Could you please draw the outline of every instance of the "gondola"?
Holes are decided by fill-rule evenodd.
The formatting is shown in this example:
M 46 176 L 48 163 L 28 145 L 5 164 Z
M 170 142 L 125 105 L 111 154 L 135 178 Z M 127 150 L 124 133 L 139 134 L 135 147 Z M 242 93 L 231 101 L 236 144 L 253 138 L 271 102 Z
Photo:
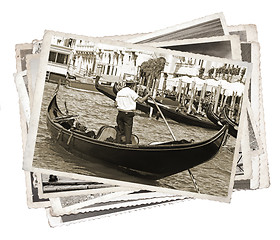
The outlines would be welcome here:
M 213 123 L 208 119 L 202 118 L 204 117 L 199 117 L 195 115 L 191 114 L 183 113 L 179 111 L 175 111 L 177 110 L 173 107 L 169 107 L 165 105 L 158 103 L 158 105 L 160 108 L 165 117 L 166 117 L 175 121 L 189 125 L 203 127 L 201 128 L 214 129 L 220 129 L 221 127 Z M 154 108 L 156 108 L 154 103 L 149 101 L 149 104 Z
M 221 126 L 220 117 L 216 114 L 213 112 L 213 103 L 209 103 L 209 104 L 206 110 L 206 114 L 208 119 L 216 125 L 219 126 Z
M 229 134 L 234 137 L 236 138 L 237 137 L 238 129 L 238 124 L 229 117 L 228 114 L 229 111 L 227 107 L 225 106 L 222 111 L 221 116 L 221 121 L 226 122 L 229 126 Z
M 222 127 L 218 126 L 207 119 L 190 114 L 184 113 L 177 111 L 176 111 L 175 107 L 171 107 L 158 103 L 158 105 L 163 113 L 165 117 L 166 117 L 175 121 L 186 124 L 194 126 L 198 126 L 204 128 L 213 129 L 219 130 Z M 106 96 L 113 100 L 115 100 L 117 89 L 116 85 L 112 86 L 108 86 L 99 84 L 97 79 L 95 83 L 95 88 Z M 136 108 L 136 109 L 146 113 L 150 113 L 151 106 L 155 111 L 153 112 L 156 113 L 157 109 L 153 101 L 149 100 L 148 99 L 147 103 L 138 103 L 137 101 Z
M 95 92 L 97 91 L 95 87 L 95 84 L 91 83 L 79 82 L 81 81 L 73 80 L 68 80 L 67 84 L 66 82 L 66 87 L 72 89 L 78 90 L 80 91 L 91 92 Z
M 236 123 L 228 117 L 228 110 L 226 106 L 222 109 L 220 116 L 219 116 L 213 112 L 213 105 L 214 104 L 210 103 L 207 108 L 206 114 L 209 119 L 210 120 L 218 126 L 221 126 L 225 124 L 228 124 L 229 128 L 229 134 L 234 137 L 236 138 L 237 136 L 238 128 L 238 124 Z
M 199 142 L 192 142 L 185 140 L 174 141 L 144 145 L 134 142 L 134 144 L 127 145 L 114 142 L 117 133 L 115 127 L 105 126 L 101 127 L 97 134 L 93 133 L 78 131 L 74 126 L 76 116 L 63 114 L 57 104 L 57 89 L 53 97 L 50 102 L 47 109 L 47 126 L 52 138 L 61 146 L 69 152 L 93 162 L 97 160 L 105 165 L 109 164 L 110 167 L 125 170 L 127 173 L 145 178 L 154 179 L 160 179 L 183 171 L 194 167 L 212 159 L 219 151 L 226 138 L 228 127 L 227 125 L 223 126 L 213 137 Z

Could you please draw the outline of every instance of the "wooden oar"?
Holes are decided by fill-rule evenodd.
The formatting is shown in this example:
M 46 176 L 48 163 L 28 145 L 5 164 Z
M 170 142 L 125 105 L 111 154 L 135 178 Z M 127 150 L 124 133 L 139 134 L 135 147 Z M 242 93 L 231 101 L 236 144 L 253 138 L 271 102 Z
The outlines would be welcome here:
M 173 140 L 176 141 L 176 139 L 172 131 L 165 118 L 161 110 L 156 102 L 154 98 L 150 97 L 153 101 L 155 105 L 160 113 L 164 121 L 168 128 L 170 133 L 171 133 Z
M 69 113 L 66 101 L 65 99 L 64 103 L 66 111 L 66 115 L 70 114 Z
M 160 113 L 162 117 L 170 132 L 174 141 L 176 141 L 175 135 L 173 133 L 168 123 L 163 114 L 156 101 L 154 98 L 150 97 L 153 101 L 156 107 Z M 189 168 L 188 171 L 192 180 L 194 186 L 197 192 L 200 193 L 198 186 L 197 187 L 196 181 L 191 171 L 190 170 Z

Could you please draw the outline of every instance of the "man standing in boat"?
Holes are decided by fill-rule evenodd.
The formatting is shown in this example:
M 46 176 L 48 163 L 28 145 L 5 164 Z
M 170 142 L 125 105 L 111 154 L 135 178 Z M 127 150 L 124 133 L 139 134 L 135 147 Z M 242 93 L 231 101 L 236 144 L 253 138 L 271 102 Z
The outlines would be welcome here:
M 117 133 L 117 142 L 121 143 L 121 136 L 125 136 L 125 144 L 132 144 L 131 140 L 133 123 L 133 118 L 135 114 L 136 106 L 136 102 L 142 103 L 146 101 L 151 94 L 148 92 L 145 96 L 141 98 L 133 89 L 136 83 L 133 79 L 128 79 L 125 83 L 125 87 L 120 90 L 117 94 L 115 104 L 117 106 L 118 112 L 117 119 L 116 119 L 118 127 L 119 133 L 118 135 Z

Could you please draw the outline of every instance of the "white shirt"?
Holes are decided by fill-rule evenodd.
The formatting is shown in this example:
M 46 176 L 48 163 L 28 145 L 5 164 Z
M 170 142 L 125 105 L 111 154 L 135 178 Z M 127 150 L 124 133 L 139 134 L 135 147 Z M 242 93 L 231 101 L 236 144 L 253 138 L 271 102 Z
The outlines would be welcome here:
M 117 108 L 118 110 L 127 111 L 132 111 L 136 110 L 136 101 L 139 96 L 136 92 L 128 87 L 124 87 L 124 88 L 120 90 L 117 94 L 116 98 Z

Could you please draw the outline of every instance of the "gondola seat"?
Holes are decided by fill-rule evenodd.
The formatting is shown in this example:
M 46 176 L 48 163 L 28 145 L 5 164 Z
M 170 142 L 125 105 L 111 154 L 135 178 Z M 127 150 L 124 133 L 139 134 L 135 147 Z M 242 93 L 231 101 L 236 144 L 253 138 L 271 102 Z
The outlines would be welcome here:
M 75 120 L 75 118 L 66 118 L 62 119 L 57 119 L 54 121 L 58 123 L 66 129 L 68 130 L 72 128 L 74 124 Z
M 119 134 L 117 128 L 118 127 L 106 126 L 102 126 L 99 130 L 96 136 L 96 139 L 101 141 L 116 142 L 117 142 L 117 134 Z M 133 145 L 135 145 L 139 144 L 139 139 L 136 135 L 132 134 L 131 139 Z M 121 141 L 118 143 L 125 143 L 125 136 L 121 136 Z
M 117 131 L 114 127 L 110 126 L 102 126 L 99 130 L 96 136 L 96 139 L 102 141 L 116 142 L 115 141 L 117 135 Z
M 86 136 L 92 138 L 96 138 L 96 135 L 94 131 L 93 130 L 87 131 L 87 127 L 78 122 L 73 116 L 69 116 L 69 117 L 58 118 L 54 121 L 58 123 L 62 126 L 62 127 L 73 132 Z

